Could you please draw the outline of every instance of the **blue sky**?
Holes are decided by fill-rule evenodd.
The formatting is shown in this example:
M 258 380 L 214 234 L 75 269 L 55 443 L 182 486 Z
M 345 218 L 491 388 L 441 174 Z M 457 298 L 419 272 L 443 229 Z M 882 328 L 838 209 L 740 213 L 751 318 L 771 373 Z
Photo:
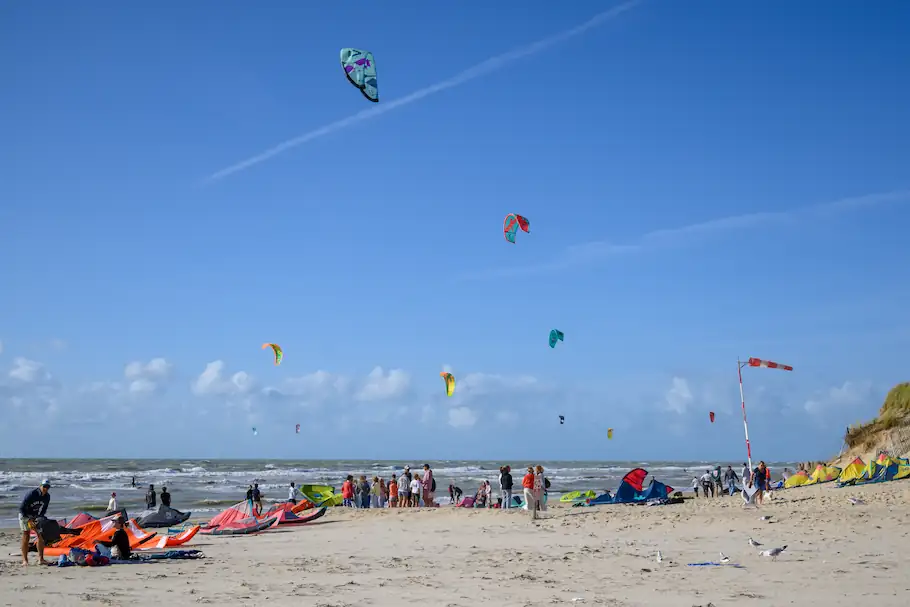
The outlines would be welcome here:
M 5 5 L 0 23 L 0 64 L 9 93 L 0 97 L 0 414 L 0 456 L 395 457 L 530 457 L 576 459 L 741 459 L 744 449 L 734 362 L 755 355 L 795 366 L 793 373 L 747 368 L 746 391 L 755 456 L 767 459 L 820 458 L 838 450 L 844 425 L 874 415 L 886 390 L 906 377 L 910 194 L 910 46 L 907 2 L 879 2 L 873 12 L 854 2 L 640 2 L 590 24 L 590 19 L 620 3 L 578 1 L 363 5 L 354 19 L 343 5 L 275 1 L 268 6 L 164 0 L 150 7 L 106 1 L 50 7 L 24 2 Z M 381 102 L 372 106 L 346 81 L 337 60 L 341 46 L 367 48 L 376 54 Z M 511 246 L 502 239 L 502 218 L 511 211 L 528 216 L 532 229 Z M 260 345 L 270 340 L 283 345 L 286 360 L 276 368 Z M 446 399 L 438 373 L 446 368 L 459 380 L 455 398 Z M 567 336 L 553 351 L 545 343 L 551 327 Z M 279 153 L 260 155 L 301 136 Z

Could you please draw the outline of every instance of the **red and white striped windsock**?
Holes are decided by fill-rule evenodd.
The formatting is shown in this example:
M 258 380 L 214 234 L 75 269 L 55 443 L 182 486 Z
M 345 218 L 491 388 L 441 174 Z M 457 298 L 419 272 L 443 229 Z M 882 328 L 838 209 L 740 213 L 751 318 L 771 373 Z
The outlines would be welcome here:
M 762 367 L 774 369 L 778 369 L 788 371 L 792 371 L 794 367 L 785 365 L 770 361 L 760 359 L 752 357 L 750 357 L 748 361 L 748 365 L 752 367 Z

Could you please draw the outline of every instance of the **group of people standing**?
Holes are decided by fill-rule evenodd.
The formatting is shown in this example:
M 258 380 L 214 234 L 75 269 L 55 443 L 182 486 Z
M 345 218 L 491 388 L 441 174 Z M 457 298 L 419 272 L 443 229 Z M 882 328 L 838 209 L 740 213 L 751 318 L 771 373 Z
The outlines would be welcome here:
M 763 460 L 752 471 L 746 463 L 742 464 L 741 478 L 736 473 L 730 465 L 722 473 L 721 466 L 716 466 L 714 470 L 706 470 L 702 476 L 694 478 L 692 482 L 692 487 L 696 497 L 698 497 L 700 487 L 705 498 L 710 497 L 718 497 L 726 491 L 731 497 L 736 491 L 738 482 L 742 481 L 742 485 L 757 489 L 755 499 L 757 504 L 761 504 L 764 492 L 770 488 L 771 482 L 771 472 Z
M 423 474 L 417 473 L 412 474 L 409 466 L 405 466 L 400 476 L 392 474 L 388 482 L 377 476 L 373 476 L 372 483 L 363 474 L 355 481 L 354 476 L 349 474 L 342 486 L 343 506 L 354 508 L 395 508 L 429 506 L 435 506 L 436 481 L 433 476 L 433 472 L 428 464 L 423 465 Z

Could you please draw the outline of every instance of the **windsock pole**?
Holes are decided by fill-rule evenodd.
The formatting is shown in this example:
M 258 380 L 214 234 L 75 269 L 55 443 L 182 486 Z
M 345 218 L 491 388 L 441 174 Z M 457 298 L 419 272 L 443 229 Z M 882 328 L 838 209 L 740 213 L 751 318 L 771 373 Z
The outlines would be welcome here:
M 749 470 L 752 470 L 751 447 L 749 437 L 744 395 L 742 375 L 741 371 L 744 366 L 761 367 L 792 371 L 794 367 L 761 359 L 750 357 L 747 361 L 743 362 L 737 359 L 739 384 L 741 399 L 745 438 Z

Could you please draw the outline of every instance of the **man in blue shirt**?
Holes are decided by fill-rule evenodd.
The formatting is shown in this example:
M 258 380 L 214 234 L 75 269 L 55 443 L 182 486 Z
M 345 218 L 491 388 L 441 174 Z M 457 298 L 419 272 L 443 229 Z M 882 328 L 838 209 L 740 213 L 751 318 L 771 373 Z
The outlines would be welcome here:
M 28 566 L 28 552 L 30 532 L 30 525 L 34 527 L 35 519 L 46 515 L 50 500 L 49 490 L 50 486 L 49 480 L 44 479 L 40 487 L 29 492 L 22 501 L 19 510 L 18 517 L 20 529 L 22 533 L 21 548 L 23 566 Z M 36 531 L 38 556 L 40 564 L 44 565 L 48 564 L 44 559 L 44 541 L 41 534 Z

